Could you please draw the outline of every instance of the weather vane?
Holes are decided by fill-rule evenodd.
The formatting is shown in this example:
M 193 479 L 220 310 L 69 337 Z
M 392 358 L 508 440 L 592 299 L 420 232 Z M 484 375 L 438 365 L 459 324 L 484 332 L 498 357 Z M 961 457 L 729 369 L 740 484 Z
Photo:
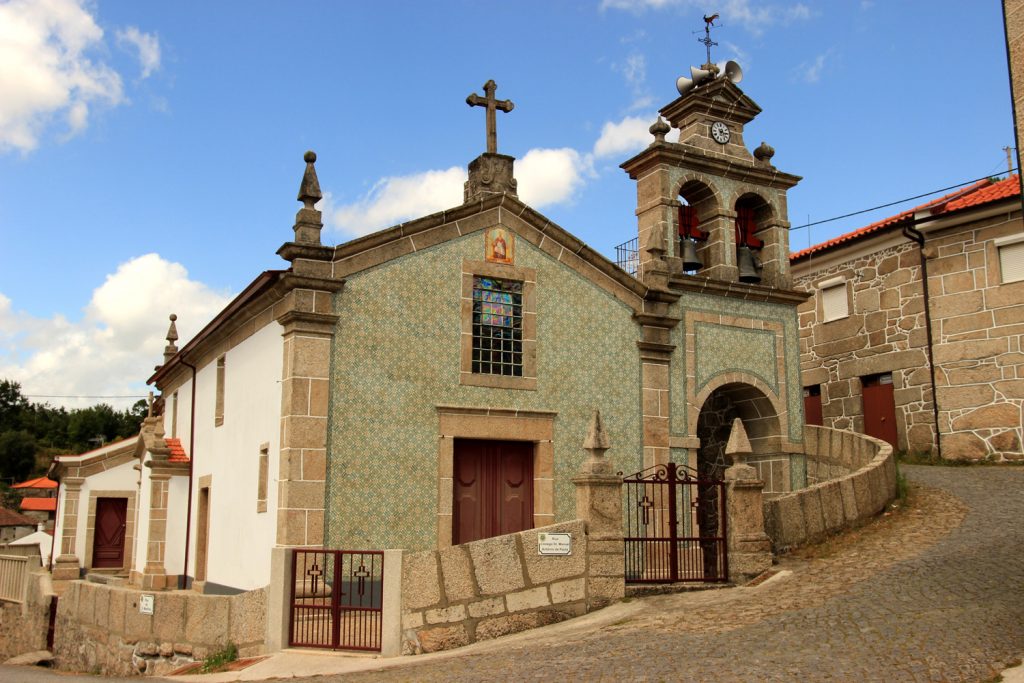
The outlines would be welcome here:
M 714 21 L 719 18 L 719 14 L 716 13 L 709 16 L 705 15 L 703 18 L 705 22 L 704 37 L 697 40 L 705 45 L 707 53 L 707 61 L 703 66 L 705 69 L 717 71 L 714 67 L 711 58 L 711 47 L 719 44 L 710 38 L 710 28 L 714 25 Z

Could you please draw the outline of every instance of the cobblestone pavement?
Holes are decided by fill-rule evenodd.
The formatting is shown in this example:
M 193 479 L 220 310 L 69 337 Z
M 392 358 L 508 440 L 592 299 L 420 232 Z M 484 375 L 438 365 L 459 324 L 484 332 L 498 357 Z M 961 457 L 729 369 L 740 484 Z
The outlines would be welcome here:
M 409 664 L 374 672 L 322 678 L 317 681 L 480 681 L 484 680 L 735 681 L 980 681 L 990 679 L 1024 653 L 1024 468 L 904 467 L 915 488 L 909 510 L 888 516 L 807 556 L 786 556 L 777 568 L 790 571 L 758 587 L 649 597 L 629 603 L 625 617 L 575 626 L 570 622 L 468 648 L 452 656 L 416 658 Z

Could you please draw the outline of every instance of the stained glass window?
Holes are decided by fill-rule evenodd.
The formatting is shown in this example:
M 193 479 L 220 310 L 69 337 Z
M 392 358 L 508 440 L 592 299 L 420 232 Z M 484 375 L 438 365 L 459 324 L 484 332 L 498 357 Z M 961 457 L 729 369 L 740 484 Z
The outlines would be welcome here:
M 486 277 L 474 276 L 473 288 L 472 373 L 515 376 L 523 377 L 523 341 L 522 310 L 523 282 Z

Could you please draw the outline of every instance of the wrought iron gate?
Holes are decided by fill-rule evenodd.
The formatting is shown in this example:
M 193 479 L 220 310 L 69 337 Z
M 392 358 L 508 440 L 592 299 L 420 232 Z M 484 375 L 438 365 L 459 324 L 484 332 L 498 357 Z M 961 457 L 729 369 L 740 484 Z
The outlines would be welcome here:
M 624 479 L 626 523 L 625 550 L 625 578 L 627 583 L 712 582 L 725 582 L 729 579 L 726 547 L 726 488 L 723 480 L 702 478 L 688 468 L 674 463 L 649 468 Z
M 289 635 L 289 646 L 355 650 L 380 651 L 382 628 L 383 551 L 356 551 L 313 549 L 294 549 L 292 557 L 292 590 Z

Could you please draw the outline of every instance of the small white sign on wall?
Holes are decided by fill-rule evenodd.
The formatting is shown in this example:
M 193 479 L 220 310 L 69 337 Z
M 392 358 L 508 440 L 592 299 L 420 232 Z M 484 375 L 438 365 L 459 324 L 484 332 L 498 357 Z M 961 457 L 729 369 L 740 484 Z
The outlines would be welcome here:
M 139 608 L 140 614 L 147 615 L 154 615 L 154 595 L 150 594 L 141 594 L 139 600 Z
M 565 556 L 571 554 L 571 534 L 567 533 L 538 533 L 538 550 L 540 555 L 560 555 Z

